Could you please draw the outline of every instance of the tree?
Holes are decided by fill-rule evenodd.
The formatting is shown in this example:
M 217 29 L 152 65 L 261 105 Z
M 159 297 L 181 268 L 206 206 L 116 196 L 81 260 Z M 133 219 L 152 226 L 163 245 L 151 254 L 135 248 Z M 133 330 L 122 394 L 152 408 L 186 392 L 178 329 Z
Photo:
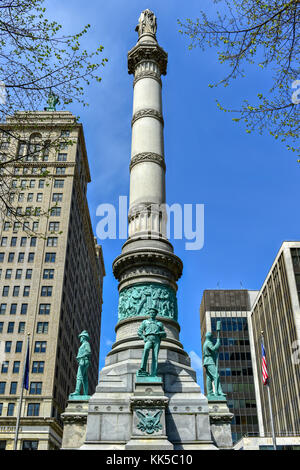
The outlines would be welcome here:
M 25 214 L 17 214 L 12 199 L 12 178 L 21 178 L 14 173 L 16 163 L 46 160 L 45 156 L 49 154 L 50 148 L 58 148 L 62 145 L 71 145 L 73 142 L 66 138 L 64 142 L 53 140 L 49 129 L 49 138 L 44 137 L 43 141 L 28 141 L 28 133 L 24 133 L 27 123 L 32 119 L 34 111 L 43 109 L 48 97 L 48 105 L 47 110 L 55 110 L 55 106 L 59 101 L 63 108 L 74 101 L 87 105 L 84 99 L 84 87 L 94 80 L 100 82 L 102 78 L 98 74 L 99 68 L 104 65 L 108 59 L 104 58 L 97 63 L 97 57 L 103 51 L 103 46 L 99 45 L 94 51 L 90 52 L 82 48 L 81 40 L 91 26 L 87 24 L 79 33 L 68 36 L 59 33 L 62 28 L 56 21 L 49 21 L 45 16 L 44 0 L 2 0 L 0 5 L 0 169 L 0 214 L 18 219 Z M 14 127 L 1 124 L 5 122 L 7 116 L 13 116 L 14 122 Z M 19 189 L 14 186 L 13 194 Z M 45 169 L 43 176 L 48 177 Z
M 208 19 L 207 14 L 202 10 L 200 16 L 194 21 L 188 18 L 185 23 L 178 20 L 181 27 L 180 33 L 187 35 L 191 41 L 189 48 L 200 47 L 203 51 L 206 46 L 219 48 L 218 57 L 221 64 L 227 64 L 229 72 L 224 78 L 217 83 L 208 85 L 211 87 L 221 85 L 228 86 L 233 79 L 245 77 L 245 64 L 255 64 L 262 69 L 273 69 L 273 84 L 267 94 L 257 93 L 257 104 L 251 104 L 245 99 L 239 110 L 232 110 L 226 109 L 217 101 L 218 106 L 221 110 L 235 112 L 238 116 L 233 121 L 244 121 L 246 125 L 246 130 L 249 134 L 256 129 L 261 133 L 266 130 L 274 137 L 286 143 L 288 148 L 293 151 L 299 151 L 295 144 L 299 138 L 299 114 L 300 92 L 299 68 L 300 46 L 299 26 L 300 22 L 300 0 L 234 0 L 230 2 L 225 0 L 223 13 L 217 11 L 215 19 Z

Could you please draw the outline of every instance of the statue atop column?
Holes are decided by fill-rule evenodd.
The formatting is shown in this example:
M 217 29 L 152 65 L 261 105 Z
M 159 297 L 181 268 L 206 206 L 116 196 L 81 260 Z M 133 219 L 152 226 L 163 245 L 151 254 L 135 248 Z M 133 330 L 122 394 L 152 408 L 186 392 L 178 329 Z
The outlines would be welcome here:
M 141 14 L 139 18 L 139 22 L 135 30 L 139 33 L 139 37 L 144 33 L 151 33 L 155 35 L 157 30 L 157 22 L 155 14 L 150 10 L 146 8 Z
M 150 318 L 143 321 L 140 326 L 137 333 L 140 338 L 144 340 L 145 343 L 144 348 L 141 365 L 140 369 L 137 372 L 137 377 L 157 377 L 158 356 L 160 347 L 160 343 L 162 338 L 166 337 L 166 333 L 164 327 L 162 323 L 156 320 L 158 310 L 152 306 L 148 311 Z M 152 361 L 151 374 L 150 376 L 146 369 L 150 350 L 152 350 Z
M 80 342 L 81 344 L 79 348 L 78 353 L 76 358 L 78 363 L 78 367 L 75 391 L 69 395 L 69 399 L 72 400 L 80 399 L 83 400 L 89 399 L 88 392 L 88 370 L 90 363 L 91 350 L 89 342 L 89 336 L 88 332 L 84 329 L 79 335 Z M 83 395 L 81 395 L 81 388 L 83 388 Z
M 220 382 L 218 367 L 218 359 L 220 344 L 219 332 L 221 326 L 218 320 L 217 325 L 218 336 L 215 345 L 213 342 L 213 336 L 211 332 L 206 332 L 206 339 L 203 346 L 203 364 L 205 368 L 206 372 L 206 380 L 207 396 L 208 400 L 226 400 L 226 397 L 222 390 Z M 214 390 L 212 389 L 214 384 Z

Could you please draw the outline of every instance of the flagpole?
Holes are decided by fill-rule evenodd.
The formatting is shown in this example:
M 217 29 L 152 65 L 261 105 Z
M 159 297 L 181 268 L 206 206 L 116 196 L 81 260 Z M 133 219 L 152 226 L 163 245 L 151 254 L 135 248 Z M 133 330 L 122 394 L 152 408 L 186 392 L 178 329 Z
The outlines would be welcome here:
M 27 357 L 29 345 L 30 334 L 28 332 L 27 339 L 27 345 L 26 350 L 23 367 L 22 381 L 21 384 L 21 391 L 19 401 L 18 411 L 17 418 L 15 435 L 14 442 L 14 450 L 17 450 L 18 439 L 19 431 L 19 427 L 21 414 L 22 408 L 23 393 L 24 387 L 24 382 L 26 369 Z
M 276 443 L 276 438 L 274 425 L 273 416 L 272 406 L 271 399 L 269 383 L 269 376 L 266 383 L 266 385 L 268 393 L 269 410 L 270 414 L 271 432 L 272 432 L 273 448 L 275 450 L 277 450 Z M 264 338 L 263 331 L 261 331 L 261 335 L 263 347 L 264 347 Z

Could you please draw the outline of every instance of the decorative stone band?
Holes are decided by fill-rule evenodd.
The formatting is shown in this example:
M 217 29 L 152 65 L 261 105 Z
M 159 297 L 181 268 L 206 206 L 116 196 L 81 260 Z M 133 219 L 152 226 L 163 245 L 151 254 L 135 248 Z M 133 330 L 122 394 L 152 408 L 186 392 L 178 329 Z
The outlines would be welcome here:
M 87 421 L 87 413 L 85 414 L 67 414 L 65 413 L 61 415 L 62 419 L 65 424 L 71 424 L 80 423 L 85 424 Z
M 157 164 L 161 166 L 164 170 L 165 172 L 166 168 L 165 161 L 164 162 L 164 157 L 158 154 L 151 152 L 143 152 L 132 156 L 130 164 L 130 171 L 136 164 L 144 162 L 152 162 Z
M 145 108 L 147 109 L 142 109 L 136 112 L 133 117 L 131 123 L 133 127 L 133 125 L 138 119 L 146 117 L 151 117 L 156 119 L 160 121 L 164 127 L 164 122 L 162 113 L 154 109 L 150 108 Z
M 210 420 L 211 424 L 222 423 L 226 424 L 230 424 L 232 420 L 234 415 L 231 413 L 215 413 L 213 414 L 209 413 Z
M 165 268 L 171 272 L 174 277 L 174 280 L 177 281 L 181 277 L 183 266 L 182 262 L 179 257 L 178 257 L 172 253 L 168 253 L 154 249 L 147 248 L 147 250 L 136 252 L 132 252 L 125 254 L 121 254 L 114 260 L 113 265 L 113 272 L 116 279 L 120 279 L 124 272 L 133 270 L 132 268 L 141 266 L 144 267 L 153 265 L 157 268 L 161 267 Z
M 119 321 L 133 317 L 144 317 L 149 315 L 148 311 L 151 307 L 155 307 L 158 311 L 158 316 L 169 318 L 175 321 L 178 320 L 177 300 L 175 291 L 167 285 L 152 283 L 145 283 L 122 289 L 119 295 L 118 320 Z
M 137 82 L 141 79 L 146 78 L 151 78 L 155 80 L 162 86 L 162 82 L 159 74 L 158 76 L 155 72 L 149 71 L 144 71 L 135 76 L 133 83 L 133 88 Z
M 163 396 L 164 397 L 145 398 L 131 397 L 130 400 L 130 408 L 131 410 L 135 407 L 144 408 L 152 407 L 150 408 L 166 408 L 168 404 L 169 400 L 167 397 Z
M 140 43 L 138 42 L 128 53 L 128 74 L 135 74 L 137 68 L 142 62 L 147 61 L 154 62 L 159 68 L 160 74 L 166 75 L 167 71 L 168 54 L 156 43 L 156 44 L 146 42 Z

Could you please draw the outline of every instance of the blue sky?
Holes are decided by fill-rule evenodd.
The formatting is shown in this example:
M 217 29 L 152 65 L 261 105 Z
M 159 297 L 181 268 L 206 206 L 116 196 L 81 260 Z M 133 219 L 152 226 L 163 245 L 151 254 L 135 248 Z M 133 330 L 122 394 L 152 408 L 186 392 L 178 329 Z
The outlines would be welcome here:
M 231 116 L 218 110 L 215 100 L 219 100 L 227 107 L 236 108 L 245 99 L 255 98 L 258 93 L 267 90 L 271 82 L 271 74 L 253 66 L 246 70 L 246 77 L 225 88 L 210 89 L 207 85 L 224 77 L 225 67 L 218 64 L 216 50 L 212 49 L 203 52 L 199 49 L 188 50 L 188 39 L 179 34 L 177 19 L 196 18 L 200 8 L 210 11 L 217 7 L 209 0 L 189 0 L 185 2 L 177 0 L 131 0 L 127 1 L 77 0 L 47 0 L 48 16 L 62 24 L 65 32 L 78 32 L 84 24 L 91 23 L 91 29 L 84 41 L 85 47 L 94 49 L 101 43 L 104 47 L 103 55 L 110 60 L 102 71 L 102 83 L 91 85 L 86 91 L 89 108 L 83 108 L 75 104 L 68 109 L 79 116 L 84 128 L 92 179 L 88 191 L 88 199 L 94 231 L 99 220 L 96 216 L 96 207 L 103 202 L 117 205 L 119 195 L 128 195 L 133 79 L 127 72 L 127 53 L 137 42 L 136 24 L 141 11 L 150 7 L 158 18 L 158 42 L 169 54 L 168 74 L 163 79 L 163 108 L 165 123 L 165 142 L 167 202 L 205 204 L 205 246 L 199 251 L 185 251 L 185 240 L 172 240 L 176 254 L 183 260 L 184 270 L 178 289 L 179 320 L 181 325 L 181 341 L 188 352 L 192 351 L 193 363 L 198 372 L 198 381 L 202 384 L 201 367 L 196 355 L 201 356 L 199 308 L 203 289 L 233 288 L 259 289 L 283 240 L 299 240 L 299 165 L 294 154 L 286 150 L 284 145 L 267 135 L 246 134 L 244 126 L 232 122 Z M 112 262 L 121 252 L 122 240 L 101 240 L 107 274 L 104 283 L 100 362 L 101 367 L 115 337 L 114 328 L 117 321 L 117 306 L 118 300 L 117 283 L 112 274 Z

